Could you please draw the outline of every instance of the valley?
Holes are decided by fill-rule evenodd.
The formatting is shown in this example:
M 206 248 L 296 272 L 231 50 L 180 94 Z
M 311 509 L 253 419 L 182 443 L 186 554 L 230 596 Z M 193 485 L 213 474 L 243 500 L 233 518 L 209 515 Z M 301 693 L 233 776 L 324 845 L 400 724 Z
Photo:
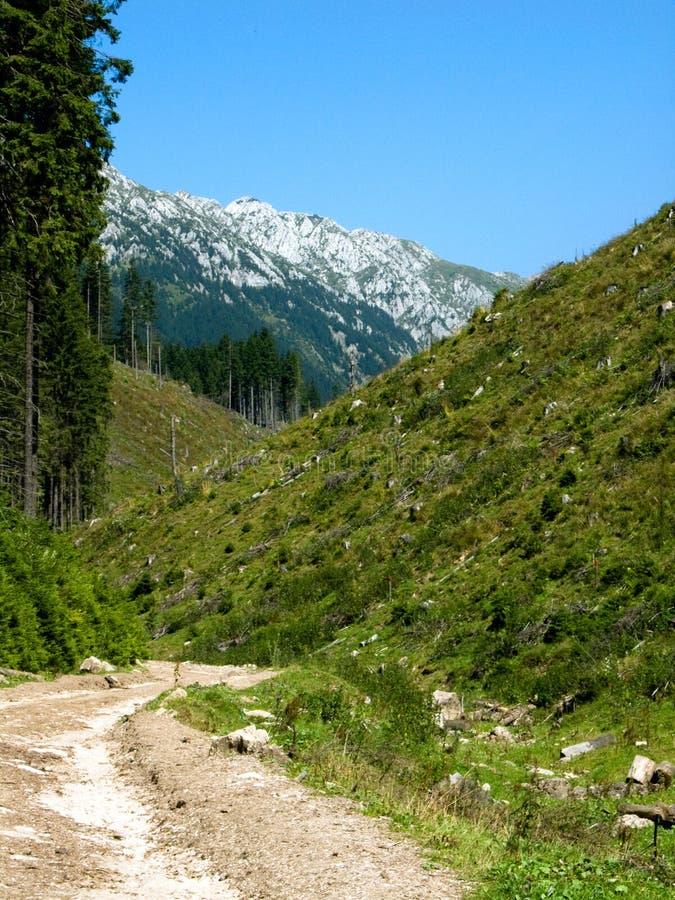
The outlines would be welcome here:
M 0 20 L 0 894 L 12 898 L 146 898 L 513 900 L 661 900 L 675 889 L 675 209 L 667 176 L 661 65 L 666 10 L 614 11 L 610 30 L 594 11 L 470 9 L 463 16 L 439 3 L 383 11 L 226 5 L 127 4 L 135 46 L 141 117 L 119 132 L 118 96 L 135 69 L 115 22 L 124 0 L 2 1 Z M 333 210 L 343 221 L 417 234 L 449 254 L 543 269 L 530 278 L 449 262 L 415 241 L 307 212 L 281 211 L 249 191 L 285 206 Z M 118 132 L 149 181 L 239 196 L 230 202 L 151 189 L 111 167 Z M 624 60 L 641 60 L 627 86 Z
M 263 695 L 275 711 L 275 736 L 313 785 L 359 798 L 367 810 L 414 834 L 438 861 L 482 882 L 485 897 L 522 889 L 534 868 L 541 889 L 578 880 L 577 897 L 602 897 L 605 883 L 655 897 L 672 876 L 672 848 L 665 833 L 658 863 L 646 865 L 650 840 L 640 832 L 618 854 L 617 811 L 627 795 L 617 790 L 643 742 L 654 757 L 672 759 L 673 568 L 673 403 L 671 363 L 675 346 L 674 320 L 667 307 L 674 286 L 672 217 L 666 205 L 656 216 L 581 261 L 553 266 L 518 294 L 499 293 L 491 307 L 475 311 L 466 328 L 207 472 L 186 473 L 185 493 L 139 497 L 81 533 L 80 554 L 135 599 L 151 639 L 152 655 L 178 660 L 270 666 L 284 672 Z M 191 694 L 181 715 L 208 731 L 234 727 L 242 716 L 226 694 Z M 486 702 L 531 705 L 531 723 L 512 730 L 512 744 L 490 741 L 491 724 L 473 715 Z M 487 776 L 494 802 L 485 806 L 454 796 L 440 809 L 427 798 L 453 772 L 473 779 Z M 607 732 L 616 739 L 581 768 L 558 771 L 560 749 Z M 447 731 L 437 732 L 429 699 L 434 689 L 457 693 L 468 713 Z M 532 791 L 532 772 L 541 768 L 565 779 L 579 788 L 574 804 Z M 673 787 L 657 795 L 668 803 Z

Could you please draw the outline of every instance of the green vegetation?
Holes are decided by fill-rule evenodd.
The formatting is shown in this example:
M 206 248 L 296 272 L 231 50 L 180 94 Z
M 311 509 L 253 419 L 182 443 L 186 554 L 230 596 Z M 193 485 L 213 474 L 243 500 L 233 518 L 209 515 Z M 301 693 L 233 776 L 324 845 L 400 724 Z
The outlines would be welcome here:
M 101 204 L 106 184 L 101 170 L 113 147 L 109 126 L 118 119 L 115 110 L 116 86 L 132 72 L 130 62 L 96 50 L 99 38 L 114 43 L 118 36 L 109 17 L 120 3 L 83 2 L 75 5 L 66 0 L 33 4 L 3 2 L 0 41 L 0 119 L 2 126 L 0 161 L 0 471 L 4 492 L 31 518 L 42 512 L 56 528 L 67 526 L 91 513 L 100 496 L 106 452 L 105 427 L 109 409 L 109 359 L 90 331 L 90 320 L 80 289 L 81 268 L 103 226 Z
M 201 397 L 194 396 L 187 385 L 157 377 L 141 371 L 137 372 L 120 363 L 113 365 L 112 397 L 113 411 L 110 432 L 109 472 L 106 499 L 109 508 L 131 503 L 140 495 L 173 487 L 171 452 L 171 416 L 175 418 L 177 470 L 180 477 L 190 479 L 193 466 L 218 468 L 226 466 L 248 450 L 252 443 L 259 440 L 260 432 L 242 418 Z
M 612 831 L 619 801 L 603 795 L 613 781 L 623 781 L 638 739 L 648 740 L 650 755 L 672 756 L 673 634 L 672 572 L 675 561 L 673 490 L 675 315 L 658 309 L 674 297 L 675 238 L 666 206 L 655 217 L 578 263 L 553 266 L 515 296 L 501 293 L 490 311 L 478 310 L 464 330 L 269 439 L 252 453 L 206 477 L 195 475 L 183 497 L 148 497 L 83 534 L 82 552 L 113 580 L 130 586 L 151 635 L 153 656 L 295 667 L 259 694 L 278 716 L 277 737 L 320 785 L 356 796 L 426 842 L 437 857 L 481 878 L 485 896 L 656 896 L 673 878 L 671 836 L 664 833 L 656 860 L 651 856 L 651 833 L 640 832 L 623 845 Z M 455 690 L 470 702 L 487 697 L 533 705 L 533 723 L 523 742 L 508 748 L 478 739 L 439 739 L 426 698 L 437 688 Z M 607 730 L 615 732 L 618 742 L 583 763 L 580 785 L 597 785 L 601 796 L 561 802 L 519 785 L 532 781 L 531 767 L 555 765 L 560 747 Z M 454 771 L 490 782 L 495 803 L 474 808 L 471 799 L 440 808 L 430 802 L 429 790 Z M 204 695 L 192 709 L 213 730 L 220 700 Z M 558 720 L 552 713 L 565 697 L 575 710 Z
M 133 606 L 119 591 L 112 591 L 99 576 L 85 570 L 76 558 L 74 550 L 65 537 L 51 533 L 44 522 L 27 520 L 17 511 L 4 507 L 0 509 L 0 664 L 25 671 L 65 671 L 76 667 L 87 655 L 96 654 L 122 666 L 129 663 L 145 651 L 146 639 Z
M 376 668 L 355 657 L 327 659 L 316 657 L 257 687 L 253 698 L 248 690 L 246 698 L 223 686 L 189 688 L 187 700 L 170 701 L 183 722 L 214 734 L 226 733 L 253 721 L 244 714 L 244 706 L 266 709 L 275 716 L 260 723 L 290 756 L 289 773 L 325 792 L 349 796 L 359 801 L 369 814 L 388 817 L 393 827 L 412 833 L 425 849 L 430 865 L 449 865 L 468 879 L 482 882 L 475 897 L 574 898 L 625 896 L 659 898 L 675 878 L 670 834 L 661 832 L 657 855 L 653 853 L 651 828 L 627 836 L 615 833 L 617 800 L 611 798 L 611 785 L 622 782 L 635 752 L 635 736 L 649 737 L 649 752 L 660 759 L 671 753 L 675 714 L 672 705 L 642 702 L 629 713 L 618 695 L 610 708 L 594 702 L 559 718 L 539 716 L 537 722 L 515 729 L 521 740 L 513 745 L 488 739 L 491 722 L 473 722 L 471 731 L 443 735 L 435 726 L 428 696 L 407 668 L 395 665 Z M 573 767 L 558 765 L 559 749 L 609 725 L 622 727 L 618 741 Z M 538 770 L 550 767 L 576 775 L 572 783 L 579 792 L 592 785 L 592 795 L 561 802 L 536 789 Z M 457 772 L 465 778 L 461 791 L 448 785 L 447 775 Z M 674 802 L 675 787 L 658 795 L 660 802 Z
M 590 700 L 619 678 L 645 697 L 664 687 L 673 652 L 668 632 L 672 618 L 671 577 L 673 558 L 672 449 L 675 418 L 671 385 L 656 386 L 654 374 L 674 356 L 674 316 L 657 316 L 657 305 L 672 296 L 673 237 L 664 212 L 584 261 L 550 269 L 512 299 L 502 299 L 489 314 L 478 311 L 464 332 L 380 376 L 358 392 L 289 427 L 265 443 L 264 450 L 196 481 L 179 508 L 170 496 L 147 501 L 129 514 L 129 527 L 109 520 L 88 531 L 83 551 L 113 577 L 133 583 L 142 575 L 148 554 L 155 554 L 147 613 L 151 634 L 162 634 L 154 649 L 171 655 L 189 639 L 189 654 L 206 660 L 286 664 L 342 635 L 352 645 L 373 630 L 398 653 L 445 683 L 491 691 L 507 700 L 532 697 L 543 707 L 571 691 Z M 636 243 L 646 248 L 633 258 Z

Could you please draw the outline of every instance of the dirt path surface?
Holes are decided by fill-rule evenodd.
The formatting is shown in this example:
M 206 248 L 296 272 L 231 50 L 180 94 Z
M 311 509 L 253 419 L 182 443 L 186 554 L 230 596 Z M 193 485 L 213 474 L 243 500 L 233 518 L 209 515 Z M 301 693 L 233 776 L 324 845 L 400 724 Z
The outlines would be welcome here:
M 384 823 L 365 818 L 352 803 L 316 793 L 285 777 L 276 765 L 245 756 L 209 755 L 210 737 L 178 724 L 166 711 L 133 713 L 151 698 L 175 684 L 174 666 L 168 663 L 150 663 L 140 671 L 116 675 L 123 687 L 111 688 L 103 676 L 67 676 L 56 681 L 31 683 L 0 691 L 0 896 L 19 900 L 140 897 L 266 900 L 317 898 L 377 900 L 381 898 L 460 898 L 463 886 L 447 872 L 427 871 L 414 845 L 389 831 Z M 249 688 L 270 674 L 246 668 L 201 666 L 185 663 L 180 666 L 180 684 L 225 682 L 236 688 Z

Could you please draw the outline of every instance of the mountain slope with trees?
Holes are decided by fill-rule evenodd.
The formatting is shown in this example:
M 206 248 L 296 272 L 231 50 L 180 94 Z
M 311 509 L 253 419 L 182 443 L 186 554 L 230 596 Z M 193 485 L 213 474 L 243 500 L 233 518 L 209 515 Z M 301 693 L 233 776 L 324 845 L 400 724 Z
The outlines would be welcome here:
M 132 592 L 147 624 L 153 656 L 286 667 L 276 680 L 256 690 L 256 703 L 275 714 L 266 725 L 291 757 L 291 771 L 326 791 L 347 794 L 424 842 L 434 858 L 478 882 L 477 897 L 558 896 L 576 900 L 621 895 L 658 899 L 675 883 L 668 833 L 653 847 L 653 830 L 617 832 L 617 817 L 628 794 L 650 791 L 643 803 L 673 804 L 675 786 L 633 785 L 625 778 L 637 753 L 672 762 L 674 638 L 672 573 L 675 562 L 675 313 L 675 212 L 670 206 L 586 259 L 551 267 L 515 296 L 499 293 L 490 309 L 477 310 L 465 329 L 279 433 L 231 464 L 197 478 L 181 496 L 150 497 L 89 529 L 80 547 L 85 558 Z M 170 703 L 187 722 L 222 734 L 249 722 L 242 697 L 222 688 L 192 689 L 187 699 Z M 607 734 L 605 747 L 571 762 L 560 762 L 561 748 Z M 430 696 L 437 688 L 449 692 L 456 707 L 444 731 Z
M 182 481 L 191 480 L 195 468 L 202 473 L 209 468 L 226 465 L 251 452 L 264 433 L 241 417 L 208 400 L 193 393 L 187 384 L 136 371 L 118 362 L 113 365 L 112 398 L 113 409 L 110 427 L 109 469 L 105 495 L 105 509 L 133 505 L 137 498 L 151 492 L 174 490 L 176 478 Z M 172 460 L 172 435 L 175 439 L 175 469 Z
M 149 190 L 109 167 L 110 189 L 106 198 L 107 227 L 102 239 L 116 284 L 121 285 L 126 267 L 132 263 L 157 285 L 157 328 L 164 340 L 188 346 L 217 341 L 225 334 L 237 342 L 264 328 L 272 334 L 283 352 L 298 352 L 306 381 L 315 381 L 324 400 L 348 385 L 351 361 L 356 359 L 360 379 L 376 374 L 427 343 L 431 335 L 443 336 L 465 321 L 477 305 L 488 302 L 498 288 L 522 286 L 523 279 L 507 273 L 495 274 L 443 261 L 416 243 L 362 230 L 350 231 L 321 216 L 278 212 L 268 205 L 247 197 L 223 207 L 213 200 Z

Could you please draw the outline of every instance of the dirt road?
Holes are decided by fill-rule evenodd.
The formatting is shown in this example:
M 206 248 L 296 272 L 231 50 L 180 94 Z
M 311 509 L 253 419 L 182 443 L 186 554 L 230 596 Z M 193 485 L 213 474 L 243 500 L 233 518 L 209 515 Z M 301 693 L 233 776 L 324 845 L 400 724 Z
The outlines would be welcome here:
M 353 804 L 306 789 L 269 763 L 243 756 L 226 757 L 209 755 L 210 737 L 181 726 L 169 715 L 135 710 L 176 682 L 173 664 L 154 662 L 136 672 L 117 675 L 123 687 L 111 688 L 102 676 L 68 676 L 53 682 L 38 682 L 0 691 L 0 896 L 18 900 L 142 897 L 260 900 L 416 898 L 458 898 L 463 888 L 450 873 L 426 870 L 414 845 L 387 830 L 385 824 L 363 817 Z M 245 668 L 198 666 L 184 662 L 180 670 L 180 684 L 225 682 L 235 687 L 251 687 L 269 674 Z

